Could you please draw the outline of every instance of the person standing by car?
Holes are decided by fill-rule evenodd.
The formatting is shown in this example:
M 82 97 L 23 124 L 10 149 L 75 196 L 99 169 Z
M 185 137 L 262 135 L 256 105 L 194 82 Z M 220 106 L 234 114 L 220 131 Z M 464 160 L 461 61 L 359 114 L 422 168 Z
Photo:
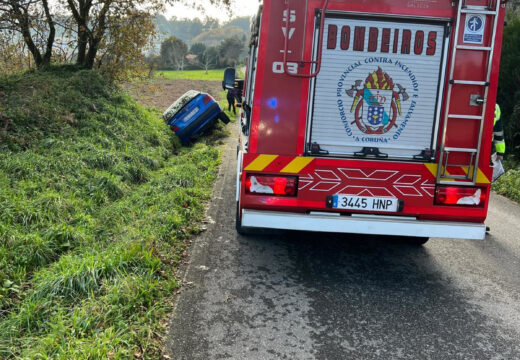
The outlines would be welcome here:
M 233 108 L 233 114 L 237 115 L 236 114 L 236 107 L 235 102 L 237 95 L 237 90 L 235 89 L 228 89 L 227 95 L 228 107 L 228 111 L 231 111 L 231 108 Z

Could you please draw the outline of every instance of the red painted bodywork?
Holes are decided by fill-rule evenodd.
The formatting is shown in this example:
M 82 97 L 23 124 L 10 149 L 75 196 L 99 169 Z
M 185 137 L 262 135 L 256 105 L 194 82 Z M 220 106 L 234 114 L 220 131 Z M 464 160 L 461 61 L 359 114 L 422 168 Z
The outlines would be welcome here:
M 302 213 L 316 210 L 329 212 L 325 205 L 325 196 L 337 194 L 346 187 L 365 187 L 374 189 L 379 188 L 383 196 L 387 190 L 404 201 L 404 210 L 397 215 L 412 216 L 426 220 L 465 221 L 482 223 L 487 216 L 490 184 L 477 184 L 486 196 L 486 202 L 479 207 L 434 205 L 435 177 L 424 164 L 419 162 L 317 158 L 298 174 L 300 178 L 300 189 L 296 198 L 283 198 L 246 194 L 242 184 L 240 192 L 240 208 L 295 212 Z M 284 24 L 283 13 L 286 8 L 286 0 L 264 0 L 260 31 L 259 50 L 248 153 L 243 154 L 241 179 L 243 185 L 246 176 L 245 168 L 260 154 L 270 154 L 281 155 L 281 159 L 304 155 L 310 80 L 272 73 L 272 62 L 283 62 L 284 37 L 281 29 Z M 456 22 L 457 8 L 450 0 L 427 1 L 423 0 L 329 0 L 328 11 L 368 13 L 424 18 L 449 18 Z M 322 9 L 323 0 L 288 0 L 290 8 L 297 11 L 299 21 L 288 48 L 293 52 L 288 56 L 291 61 L 312 59 L 313 35 L 316 9 Z M 491 151 L 494 105 L 496 97 L 505 9 L 501 8 L 497 29 L 491 79 L 479 167 L 487 178 L 491 179 L 492 169 L 489 165 Z M 486 78 L 486 59 L 483 54 L 475 51 L 458 50 L 454 79 L 479 81 Z M 474 147 L 478 133 L 478 121 L 450 119 L 446 139 L 446 147 Z M 450 113 L 479 115 L 480 108 L 468 105 L 469 94 L 479 93 L 483 95 L 484 87 L 454 86 Z M 263 173 L 278 174 L 282 166 L 274 163 L 263 169 Z M 487 28 L 483 46 L 490 46 L 491 28 Z M 490 0 L 472 0 L 467 5 L 488 5 Z M 450 53 L 457 37 L 463 36 L 451 32 Z M 448 82 L 451 54 L 449 54 L 446 76 L 446 88 Z M 392 172 L 396 173 L 383 180 L 377 177 Z M 468 161 L 462 156 L 458 159 L 462 162 Z M 446 110 L 443 105 L 441 120 Z M 357 172 L 358 176 L 354 176 L 348 171 Z M 444 105 L 447 99 L 440 99 Z

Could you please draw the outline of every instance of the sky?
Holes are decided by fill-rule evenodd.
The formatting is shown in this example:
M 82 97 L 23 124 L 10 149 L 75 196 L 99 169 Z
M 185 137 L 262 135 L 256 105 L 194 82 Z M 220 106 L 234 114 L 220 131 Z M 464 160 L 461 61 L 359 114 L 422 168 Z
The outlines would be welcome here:
M 231 14 L 223 8 L 209 5 L 209 0 L 195 0 L 189 1 L 189 4 L 195 4 L 196 8 L 185 4 L 188 2 L 180 0 L 180 2 L 172 6 L 168 6 L 165 15 L 168 18 L 175 16 L 179 18 L 187 18 L 191 19 L 198 17 L 202 19 L 206 16 L 217 18 L 223 21 L 229 20 L 231 18 L 241 16 L 251 16 L 257 13 L 259 4 L 259 0 L 232 0 Z

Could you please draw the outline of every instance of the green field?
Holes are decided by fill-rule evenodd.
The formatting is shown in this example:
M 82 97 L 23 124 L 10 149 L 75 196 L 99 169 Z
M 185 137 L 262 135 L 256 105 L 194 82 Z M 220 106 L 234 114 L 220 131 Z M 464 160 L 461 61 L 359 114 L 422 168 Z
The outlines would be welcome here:
M 0 80 L 0 92 L 4 97 L 0 103 L 0 111 L 8 123 L 0 128 L 0 359 L 157 359 L 161 357 L 163 335 L 173 293 L 179 286 L 176 270 L 185 250 L 185 239 L 201 231 L 200 221 L 204 218 L 205 203 L 210 198 L 220 159 L 216 145 L 228 134 L 221 124 L 189 146 L 180 146 L 178 140 L 164 124 L 157 110 L 143 108 L 114 85 L 107 82 L 97 72 L 61 67 L 9 76 Z
M 223 69 L 217 69 L 213 70 L 209 70 L 207 75 L 204 70 L 196 70 L 174 71 L 156 71 L 156 77 L 174 80 L 178 79 L 195 80 L 221 81 L 222 81 L 223 77 L 224 71 Z
M 156 77 L 174 80 L 176 79 L 197 80 L 219 81 L 223 81 L 224 69 L 215 69 L 207 71 L 209 72 L 206 74 L 205 70 L 187 70 L 183 71 L 163 70 L 156 72 Z M 243 78 L 243 74 L 240 68 L 237 72 L 238 77 Z

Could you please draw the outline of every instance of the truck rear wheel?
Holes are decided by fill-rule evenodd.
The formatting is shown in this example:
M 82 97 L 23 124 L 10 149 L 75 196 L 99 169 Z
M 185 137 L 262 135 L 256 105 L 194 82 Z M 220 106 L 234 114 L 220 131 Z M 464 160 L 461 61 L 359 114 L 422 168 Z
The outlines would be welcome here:
M 425 244 L 429 239 L 428 237 L 404 237 L 402 241 L 403 243 L 416 246 L 421 246 Z
M 230 122 L 230 118 L 222 111 L 216 116 L 225 124 L 228 124 Z
M 254 233 L 255 232 L 252 228 L 244 227 L 241 225 L 240 212 L 240 208 L 239 203 L 237 200 L 236 207 L 236 230 L 238 234 L 243 235 L 250 235 Z

